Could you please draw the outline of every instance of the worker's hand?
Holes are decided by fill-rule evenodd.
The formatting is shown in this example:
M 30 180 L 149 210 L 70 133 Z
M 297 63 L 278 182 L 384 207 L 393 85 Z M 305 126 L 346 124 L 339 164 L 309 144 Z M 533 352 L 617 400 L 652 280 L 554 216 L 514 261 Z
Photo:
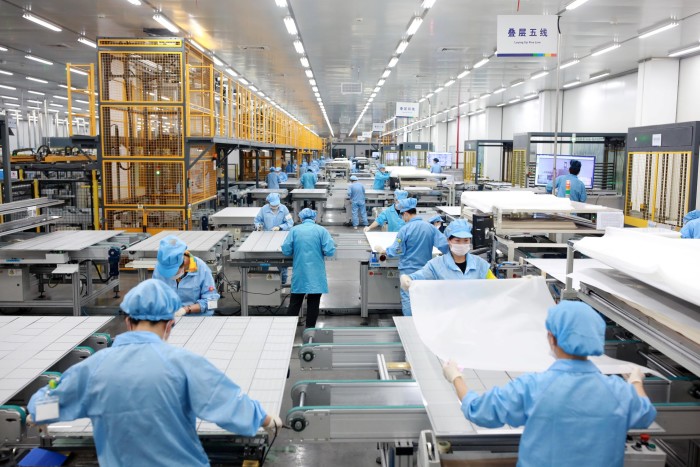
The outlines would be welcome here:
M 451 383 L 454 383 L 454 380 L 459 377 L 462 377 L 462 374 L 457 365 L 453 360 L 449 360 L 448 362 L 443 365 L 443 374 L 446 380 Z
M 627 382 L 631 384 L 636 383 L 643 383 L 645 377 L 642 371 L 639 366 L 634 366 L 631 373 L 627 375 L 626 374 L 626 378 Z
M 275 231 L 279 231 L 280 229 L 279 225 L 274 227 L 270 230 Z
M 283 426 L 283 422 L 278 416 L 274 415 L 269 415 L 270 419 L 269 423 L 263 426 L 267 433 L 269 437 L 273 438 L 282 430 Z
M 386 250 L 383 246 L 379 245 L 375 245 L 374 250 L 376 252 L 380 254 L 386 254 Z
M 370 226 L 365 226 L 367 227 L 364 227 L 363 231 L 365 232 L 369 232 L 371 230 Z
M 408 275 L 401 275 L 400 278 L 400 285 L 403 290 L 408 291 L 413 281 Z
M 176 311 L 174 315 L 174 318 L 179 318 L 187 314 L 186 308 L 182 307 Z
M 262 231 L 263 229 L 263 225 L 261 224 L 256 224 L 255 226 L 255 230 L 258 231 Z

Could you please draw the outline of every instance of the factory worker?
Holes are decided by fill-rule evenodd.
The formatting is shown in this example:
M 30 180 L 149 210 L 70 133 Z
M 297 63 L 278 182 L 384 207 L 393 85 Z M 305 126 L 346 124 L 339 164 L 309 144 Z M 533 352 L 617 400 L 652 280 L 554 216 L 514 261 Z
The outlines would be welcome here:
M 347 198 L 351 201 L 352 217 L 352 224 L 355 230 L 358 228 L 359 220 L 360 216 L 362 219 L 362 225 L 367 228 L 368 224 L 366 207 L 365 188 L 358 180 L 357 176 L 352 175 L 350 178 L 351 183 L 347 189 Z
M 319 163 L 319 165 L 322 169 L 323 168 L 326 166 L 326 161 L 324 156 L 321 156 Z
M 295 164 L 291 161 L 286 165 L 285 170 L 286 174 L 290 174 L 295 173 L 296 169 Z
M 432 257 L 433 246 L 446 254 L 449 250 L 446 237 L 433 226 L 417 216 L 416 206 L 418 201 L 414 198 L 408 198 L 399 201 L 399 209 L 406 224 L 399 231 L 393 244 L 385 250 L 381 245 L 374 246 L 374 251 L 386 255 L 391 258 L 400 256 L 398 268 L 401 275 L 409 275 L 423 268 Z M 401 288 L 400 292 L 402 305 L 402 311 L 405 316 L 411 316 L 410 297 L 408 291 Z
M 279 416 L 266 414 L 259 402 L 251 399 L 237 385 L 205 358 L 189 351 L 166 343 L 174 324 L 174 312 L 182 305 L 176 293 L 161 282 L 153 279 L 140 283 L 125 296 L 120 308 L 127 314 L 126 325 L 128 331 L 117 336 L 111 347 L 100 351 L 64 372 L 55 388 L 45 387 L 33 395 L 28 406 L 32 418 L 37 424 L 90 418 L 99 464 L 105 466 L 168 465 L 209 466 L 209 461 L 196 432 L 197 418 L 214 423 L 228 431 L 245 436 L 254 436 L 262 425 L 272 436 L 283 426 Z M 50 404 L 58 403 L 58 417 L 44 420 L 43 415 Z
M 293 256 L 293 272 L 290 301 L 288 311 L 288 316 L 298 316 L 305 296 L 307 297 L 307 309 L 306 328 L 314 328 L 318 317 L 321 294 L 328 293 L 328 286 L 324 258 L 333 256 L 336 248 L 329 232 L 321 226 L 315 223 L 317 212 L 305 207 L 299 214 L 302 223 L 293 227 L 281 247 L 283 255 Z
M 283 170 L 279 167 L 277 167 L 276 170 L 279 182 L 286 182 L 288 179 L 288 177 L 286 173 L 282 171 Z
M 386 167 L 384 165 L 380 164 L 378 167 L 379 170 L 375 173 L 375 177 L 373 187 L 373 189 L 378 190 L 384 190 L 386 182 L 390 179 L 390 174 L 386 171 Z
M 213 276 L 209 267 L 204 261 L 188 252 L 186 244 L 176 236 L 170 235 L 160 241 L 156 266 L 153 273 L 153 278 L 161 281 L 176 292 L 183 304 L 182 308 L 176 312 L 177 316 L 187 315 L 200 316 L 210 316 L 214 314 L 214 309 L 220 296 L 217 292 Z
M 402 275 L 400 279 L 402 289 L 408 290 L 414 280 L 459 280 L 482 279 L 496 279 L 489 267 L 489 263 L 477 256 L 469 254 L 471 247 L 472 227 L 466 220 L 456 219 L 446 228 L 445 233 L 451 253 L 431 259 L 421 270 L 409 275 Z
M 438 157 L 433 159 L 433 164 L 431 164 L 430 171 L 432 173 L 438 174 L 442 173 L 442 168 L 440 164 L 439 165 L 439 161 Z
M 585 185 L 579 180 L 578 175 L 581 169 L 581 162 L 577 160 L 572 160 L 569 169 L 569 174 L 557 177 L 552 185 L 552 182 L 547 184 L 546 189 L 547 193 L 552 193 L 553 186 L 556 188 L 555 195 L 562 198 L 567 197 L 566 188 L 567 181 L 570 182 L 570 190 L 569 197 L 572 201 L 585 202 L 587 198 Z
M 317 182 L 317 177 L 311 168 L 308 168 L 306 172 L 301 176 L 301 182 L 303 189 L 314 189 Z
M 482 395 L 469 391 L 460 371 L 452 361 L 443 366 L 445 378 L 453 384 L 462 403 L 461 408 L 466 418 L 478 425 L 488 428 L 495 428 L 507 424 L 514 427 L 526 426 L 520 441 L 518 466 L 623 466 L 627 430 L 647 428 L 655 420 L 656 412 L 645 392 L 642 384 L 644 376 L 637 366 L 625 381 L 617 376 L 604 376 L 587 357 L 603 355 L 605 326 L 603 319 L 589 306 L 581 302 L 564 301 L 549 309 L 546 320 L 547 336 L 551 349 L 557 359 L 546 372 L 526 374 L 501 387 L 493 388 Z
M 684 224 L 681 230 L 681 238 L 688 239 L 700 239 L 700 210 L 695 210 L 690 212 L 683 217 Z
M 279 189 L 279 177 L 278 177 L 276 168 L 272 167 L 269 169 L 269 173 L 266 178 L 267 185 L 267 189 Z
M 293 219 L 286 206 L 282 205 L 280 201 L 280 197 L 278 193 L 270 193 L 266 199 L 268 203 L 261 208 L 254 220 L 256 230 L 273 231 L 288 231 L 293 227 L 294 223 Z M 280 268 L 281 283 L 286 285 L 288 277 L 288 268 Z
M 443 223 L 443 219 L 440 215 L 436 215 L 428 219 L 428 223 L 429 223 L 433 225 L 439 230 L 444 233 Z
M 387 232 L 398 232 L 405 224 L 402 217 L 401 217 L 398 205 L 400 200 L 408 198 L 408 193 L 407 191 L 396 189 L 394 193 L 395 202 L 390 206 L 386 208 L 380 213 L 372 224 L 364 229 L 365 233 L 377 227 L 387 224 Z

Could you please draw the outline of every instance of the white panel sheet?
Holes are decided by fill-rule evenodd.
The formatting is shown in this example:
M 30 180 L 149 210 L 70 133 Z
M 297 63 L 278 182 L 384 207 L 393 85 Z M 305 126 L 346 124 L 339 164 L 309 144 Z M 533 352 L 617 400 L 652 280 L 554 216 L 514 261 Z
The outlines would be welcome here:
M 537 194 L 531 191 L 521 190 L 502 191 L 464 192 L 461 198 L 462 204 L 475 208 L 484 213 L 491 213 L 495 207 L 506 209 L 529 211 L 538 210 L 557 210 L 561 212 L 573 212 L 574 207 L 568 198 L 559 198 L 551 195 Z
M 393 244 L 397 236 L 397 232 L 365 232 L 365 235 L 372 251 L 376 253 L 375 247 L 380 246 L 385 249 Z M 434 247 L 432 252 L 434 257 L 441 254 L 441 253 L 438 249 Z
M 413 318 L 421 338 L 428 348 L 442 360 L 454 359 L 460 367 L 477 370 L 519 372 L 545 371 L 553 362 L 546 334 L 545 322 L 548 308 L 555 304 L 542 277 L 526 279 L 452 281 L 414 281 L 410 291 Z M 604 374 L 630 373 L 633 364 L 605 357 L 596 357 L 591 359 Z
M 672 238 L 677 234 L 639 229 L 620 229 L 608 228 L 604 237 L 586 237 L 575 244 L 575 249 L 580 252 L 651 286 L 671 294 L 696 305 L 700 305 L 700 288 L 697 281 L 697 266 L 700 262 L 700 241 L 689 239 Z

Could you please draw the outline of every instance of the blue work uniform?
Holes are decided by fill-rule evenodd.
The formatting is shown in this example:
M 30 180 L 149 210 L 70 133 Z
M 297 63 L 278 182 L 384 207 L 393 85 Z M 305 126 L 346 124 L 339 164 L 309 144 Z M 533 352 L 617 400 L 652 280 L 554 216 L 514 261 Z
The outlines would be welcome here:
M 526 425 L 520 441 L 518 467 L 565 466 L 623 466 L 626 434 L 629 429 L 648 427 L 655 419 L 656 411 L 647 397 L 638 397 L 633 386 L 617 376 L 603 376 L 593 362 L 559 359 L 546 372 L 526 374 L 502 387 L 497 387 L 479 396 L 475 391 L 468 391 L 462 402 L 462 410 L 466 418 L 478 425 L 489 428 L 496 428 L 507 424 L 515 427 Z
M 325 159 L 321 159 L 319 162 L 320 167 L 323 168 L 326 166 L 326 161 Z
M 395 242 L 386 250 L 387 256 L 392 257 L 400 256 L 399 265 L 399 273 L 409 275 L 424 267 L 432 257 L 432 250 L 434 246 L 445 254 L 449 252 L 449 247 L 446 237 L 434 226 L 425 222 L 419 217 L 414 217 L 399 230 Z M 408 292 L 401 288 L 400 292 L 402 304 L 402 311 L 405 316 L 411 316 L 410 296 Z
M 434 163 L 432 164 L 431 165 L 430 172 L 433 173 L 438 174 L 442 173 L 442 168 L 440 164 L 438 163 Z
M 384 190 L 385 188 L 386 181 L 388 181 L 391 175 L 387 172 L 382 173 L 381 171 L 377 171 L 375 174 L 374 184 L 373 185 L 373 189 L 378 190 Z
M 92 423 L 94 440 L 100 465 L 110 466 L 163 465 L 209 466 L 209 461 L 196 432 L 197 418 L 212 422 L 224 429 L 245 436 L 254 436 L 267 415 L 257 401 L 251 399 L 232 381 L 205 358 L 180 348 L 169 345 L 153 332 L 133 331 L 117 335 L 111 348 L 102 350 L 64 372 L 56 389 L 42 388 L 32 396 L 28 407 L 32 417 L 36 420 L 36 406 L 50 390 L 50 396 L 58 397 L 60 417 L 54 421 L 68 421 L 89 417 Z
M 282 245 L 281 249 L 284 256 L 293 256 L 293 274 L 291 288 L 292 294 L 319 294 L 328 293 L 328 286 L 324 258 L 333 256 L 336 248 L 330 233 L 323 227 L 315 223 L 313 219 L 305 219 L 302 223 L 292 228 Z
M 381 226 L 387 223 L 387 232 L 397 232 L 406 224 L 401 216 L 397 211 L 394 204 L 392 205 L 386 208 L 379 214 L 375 220 L 376 223 Z
M 360 182 L 352 182 L 347 189 L 347 195 L 351 202 L 352 214 L 352 223 L 353 227 L 357 227 L 359 223 L 359 216 L 361 216 L 363 226 L 368 226 L 367 213 L 365 203 L 366 202 L 365 195 L 365 188 Z
M 685 215 L 683 219 L 684 225 L 680 232 L 683 239 L 700 239 L 700 210 L 694 210 Z
M 566 181 L 570 180 L 570 200 L 578 202 L 585 202 L 587 198 L 587 195 L 585 186 L 576 175 L 568 174 L 556 178 L 554 185 L 556 188 L 556 196 L 562 198 L 566 197 Z M 546 189 L 550 194 L 552 191 L 552 186 L 548 184 Z
M 278 177 L 276 172 L 271 172 L 267 175 L 266 180 L 268 189 L 279 189 L 279 177 Z
M 184 276 L 178 281 L 171 278 L 163 278 L 156 268 L 153 273 L 153 278 L 160 280 L 177 292 L 184 306 L 196 304 L 199 304 L 201 308 L 201 313 L 191 313 L 186 316 L 210 316 L 214 314 L 214 310 L 208 308 L 208 300 L 218 300 L 221 296 L 217 293 L 214 280 L 209 266 L 202 260 L 191 255 L 189 268 Z
M 287 164 L 287 165 L 285 169 L 285 172 L 288 174 L 294 173 L 295 172 L 295 168 L 293 164 L 291 163 Z
M 276 213 L 273 212 L 269 204 L 262 207 L 254 219 L 254 223 L 256 226 L 261 225 L 264 231 L 271 231 L 273 227 L 278 227 L 283 231 L 288 231 L 293 227 L 294 223 L 293 218 L 286 206 L 280 204 Z M 287 284 L 288 274 L 288 268 L 280 268 L 280 279 L 283 284 Z
M 313 173 L 306 171 L 301 177 L 301 183 L 303 188 L 306 189 L 315 189 L 315 185 L 317 182 L 317 176 Z
M 277 172 L 279 182 L 286 182 L 288 179 L 288 177 L 286 173 L 284 172 Z
M 447 254 L 431 259 L 422 269 L 410 275 L 411 279 L 418 280 L 459 280 L 480 279 L 495 278 L 491 272 L 489 267 L 489 263 L 477 256 L 470 254 L 466 254 L 466 267 L 464 273 L 456 264 L 452 254 Z

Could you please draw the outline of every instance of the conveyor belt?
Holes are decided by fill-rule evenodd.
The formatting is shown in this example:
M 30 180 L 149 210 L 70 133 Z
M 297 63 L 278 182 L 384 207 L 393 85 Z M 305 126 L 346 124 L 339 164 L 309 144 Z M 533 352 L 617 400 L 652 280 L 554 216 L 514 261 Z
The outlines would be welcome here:
M 37 252 L 54 251 L 80 251 L 90 247 L 96 244 L 110 239 L 124 232 L 122 231 L 109 230 L 107 231 L 58 231 L 43 235 L 27 240 L 8 245 L 0 249 L 2 251 L 33 251 Z

